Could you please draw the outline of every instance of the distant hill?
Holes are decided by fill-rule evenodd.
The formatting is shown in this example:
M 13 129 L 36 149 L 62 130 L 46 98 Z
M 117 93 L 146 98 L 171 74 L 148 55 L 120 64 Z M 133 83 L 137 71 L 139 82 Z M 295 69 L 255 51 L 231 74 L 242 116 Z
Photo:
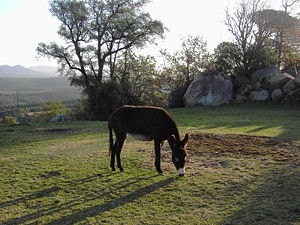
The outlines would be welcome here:
M 58 77 L 53 77 L 51 78 L 0 78 L 0 107 L 7 105 L 15 104 L 16 98 L 16 92 L 19 91 L 20 100 L 22 104 L 28 104 L 39 103 L 51 100 L 66 101 L 78 100 L 80 97 L 80 90 L 77 88 L 71 86 L 66 78 Z
M 57 77 L 58 75 L 55 67 L 44 67 L 38 66 L 40 67 L 35 67 L 27 68 L 20 65 L 13 66 L 3 65 L 1 66 L 0 67 L 0 78 L 40 78 Z
M 32 66 L 34 67 L 29 67 L 29 69 L 33 71 L 46 73 L 56 75 L 58 76 L 60 74 L 57 72 L 57 68 L 56 67 L 46 66 Z
M 69 82 L 66 78 L 60 77 L 54 77 L 52 78 L 0 78 L 0 93 L 5 94 L 15 93 L 16 91 L 23 92 L 37 92 L 35 93 L 42 92 L 53 91 L 59 89 L 74 89 L 78 90 L 75 88 L 70 86 Z

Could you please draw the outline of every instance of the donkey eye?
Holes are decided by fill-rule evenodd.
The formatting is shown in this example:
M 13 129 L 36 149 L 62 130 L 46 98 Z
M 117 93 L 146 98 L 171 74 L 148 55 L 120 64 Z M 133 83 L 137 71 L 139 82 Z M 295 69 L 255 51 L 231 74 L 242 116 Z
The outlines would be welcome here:
M 179 162 L 179 158 L 175 157 L 174 160 L 177 162 Z

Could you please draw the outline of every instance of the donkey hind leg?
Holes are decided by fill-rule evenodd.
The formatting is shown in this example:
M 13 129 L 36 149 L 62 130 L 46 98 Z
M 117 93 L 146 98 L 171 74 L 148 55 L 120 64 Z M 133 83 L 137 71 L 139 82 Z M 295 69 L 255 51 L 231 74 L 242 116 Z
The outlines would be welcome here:
M 116 171 L 115 166 L 115 158 L 117 158 L 117 165 L 121 172 L 123 172 L 124 171 L 121 165 L 121 161 L 120 156 L 121 152 L 126 136 L 127 135 L 116 135 L 116 140 L 113 146 L 111 154 L 111 162 L 110 166 L 112 170 L 112 171 Z
M 115 166 L 115 154 L 116 156 L 115 147 L 115 143 L 114 145 L 111 152 L 111 159 L 110 166 L 112 171 L 116 171 Z
M 159 174 L 163 174 L 162 170 L 161 169 L 160 161 L 161 153 L 161 147 L 162 145 L 160 141 L 154 140 L 155 152 L 155 165 L 156 169 Z
M 120 170 L 120 172 L 123 172 L 124 170 L 121 164 L 121 160 L 120 157 L 122 149 L 124 143 L 126 138 L 126 134 L 122 135 L 118 135 L 116 139 L 116 142 L 114 148 L 115 153 L 117 161 L 117 166 Z

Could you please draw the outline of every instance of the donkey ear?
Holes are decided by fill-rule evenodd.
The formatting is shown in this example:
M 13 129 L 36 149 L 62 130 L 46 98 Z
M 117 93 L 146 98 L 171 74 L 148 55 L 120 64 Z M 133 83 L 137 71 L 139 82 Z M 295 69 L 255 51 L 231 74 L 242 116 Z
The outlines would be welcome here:
M 188 133 L 187 133 L 181 143 L 183 147 L 184 146 L 187 144 L 189 137 Z
M 175 147 L 176 145 L 176 139 L 174 135 L 171 135 L 169 139 L 168 140 L 171 147 Z

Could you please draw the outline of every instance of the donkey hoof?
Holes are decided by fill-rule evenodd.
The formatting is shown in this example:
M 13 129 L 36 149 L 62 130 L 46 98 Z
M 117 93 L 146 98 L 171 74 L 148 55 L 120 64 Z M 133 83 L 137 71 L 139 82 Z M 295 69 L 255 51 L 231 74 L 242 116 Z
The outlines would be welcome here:
M 124 169 L 122 168 L 120 168 L 120 172 L 124 172 Z
M 113 172 L 117 170 L 113 167 L 114 168 L 111 168 L 112 173 Z

